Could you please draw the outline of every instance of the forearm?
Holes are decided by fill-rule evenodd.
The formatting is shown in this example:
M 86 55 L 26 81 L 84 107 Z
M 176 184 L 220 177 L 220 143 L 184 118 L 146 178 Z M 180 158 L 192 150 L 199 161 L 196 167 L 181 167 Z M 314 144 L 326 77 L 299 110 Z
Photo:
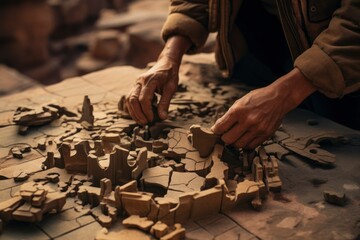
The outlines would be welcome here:
M 159 57 L 159 59 L 166 58 L 173 60 L 176 63 L 180 65 L 183 56 L 191 46 L 191 40 L 186 37 L 178 35 L 179 36 L 174 36 L 168 39 L 166 43 L 164 48 Z
M 289 111 L 295 108 L 303 102 L 306 98 L 317 90 L 317 88 L 303 75 L 299 69 L 295 68 L 287 74 L 280 78 L 270 85 L 268 86 L 273 89 L 277 92 L 284 98 L 285 110 Z

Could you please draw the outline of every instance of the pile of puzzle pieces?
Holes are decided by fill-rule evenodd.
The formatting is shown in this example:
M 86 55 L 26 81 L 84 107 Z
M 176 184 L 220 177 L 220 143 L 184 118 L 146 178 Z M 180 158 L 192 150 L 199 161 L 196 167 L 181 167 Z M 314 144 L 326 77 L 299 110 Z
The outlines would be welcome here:
M 93 104 L 88 96 L 84 97 L 83 104 L 74 111 L 56 104 L 47 104 L 39 108 L 19 107 L 14 114 L 13 122 L 18 125 L 19 141 L 10 150 L 8 158 L 25 159 L 33 155 L 43 156 L 37 164 L 42 167 L 42 171 L 34 170 L 34 166 L 11 173 L 4 171 L 0 173 L 4 179 L 13 179 L 21 188 L 9 199 L 0 203 L 1 226 L 11 220 L 33 222 L 42 222 L 48 216 L 64 210 L 69 202 L 74 202 L 80 213 L 85 212 L 92 215 L 106 230 L 99 231 L 97 239 L 113 239 L 130 234 L 141 239 L 147 237 L 166 239 L 177 239 L 185 234 L 185 229 L 180 225 L 190 219 L 195 219 L 209 214 L 226 210 L 242 204 L 250 204 L 256 209 L 261 208 L 262 201 L 269 191 L 280 192 L 282 184 L 278 171 L 278 161 L 286 155 L 296 153 L 320 164 L 330 164 L 334 162 L 335 156 L 321 149 L 318 145 L 324 138 L 342 142 L 341 136 L 327 134 L 311 136 L 305 139 L 294 139 L 285 132 L 280 129 L 273 138 L 254 150 L 240 150 L 223 144 L 220 138 L 204 126 L 213 123 L 221 114 L 221 106 L 232 101 L 236 93 L 227 93 L 226 86 L 208 86 L 213 94 L 194 99 L 186 89 L 191 86 L 180 85 L 179 91 L 172 102 L 168 121 L 156 122 L 148 126 L 141 127 L 131 120 L 125 110 L 123 96 L 118 103 L 100 102 Z M 32 134 L 33 127 L 45 133 L 28 142 L 26 137 Z M 120 222 L 125 227 L 116 231 L 110 230 Z M 214 98 L 220 92 L 220 99 Z

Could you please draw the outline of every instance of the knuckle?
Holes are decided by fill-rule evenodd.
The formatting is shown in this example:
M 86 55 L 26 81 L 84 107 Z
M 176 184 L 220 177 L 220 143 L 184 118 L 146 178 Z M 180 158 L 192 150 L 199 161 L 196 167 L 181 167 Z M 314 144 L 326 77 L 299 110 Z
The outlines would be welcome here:
M 231 108 L 229 109 L 227 114 L 229 118 L 235 118 L 236 116 L 236 110 L 233 108 Z
M 256 125 L 257 123 L 257 118 L 253 115 L 247 115 L 245 122 L 247 125 L 252 126 Z
M 261 124 L 258 128 L 258 132 L 260 136 L 262 136 L 266 137 L 270 135 L 271 135 L 272 131 L 271 128 L 268 127 L 262 124 L 262 126 Z
M 140 104 L 142 105 L 146 105 L 148 103 L 147 98 L 143 97 L 145 96 L 140 96 L 139 99 Z
M 148 77 L 147 73 L 141 75 L 137 78 L 136 82 L 141 84 L 142 82 L 143 84 Z
M 129 102 L 130 104 L 134 104 L 138 102 L 138 97 L 133 95 L 129 97 Z

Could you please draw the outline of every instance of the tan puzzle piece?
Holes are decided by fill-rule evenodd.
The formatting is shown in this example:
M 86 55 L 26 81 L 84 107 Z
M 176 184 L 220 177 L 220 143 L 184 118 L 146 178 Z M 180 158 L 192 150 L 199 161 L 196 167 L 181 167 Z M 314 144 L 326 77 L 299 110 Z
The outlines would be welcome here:
M 136 228 L 138 229 L 146 232 L 150 230 L 150 229 L 154 224 L 154 222 L 150 220 L 145 217 L 141 217 L 137 215 L 132 215 L 122 221 L 122 223 L 125 227 L 130 228 Z
M 159 239 L 168 233 L 169 229 L 169 226 L 166 224 L 160 221 L 158 221 L 151 227 L 150 232 L 154 237 Z
M 227 164 L 222 161 L 221 162 L 221 158 L 223 150 L 223 146 L 218 144 L 216 144 L 213 151 L 211 155 L 212 163 L 213 163 L 209 173 L 206 176 L 206 188 L 209 188 L 219 184 L 219 179 L 222 179 L 226 181 L 228 178 L 228 168 Z
M 175 229 L 164 236 L 159 239 L 161 240 L 180 240 L 184 238 L 185 238 L 185 228 L 182 227 L 181 224 L 176 224 L 174 225 Z
M 192 125 L 190 128 L 191 137 L 192 141 L 192 146 L 199 151 L 200 156 L 204 158 L 208 157 L 212 152 L 214 148 L 216 143 L 220 142 L 220 136 L 215 134 L 209 129 L 204 128 L 199 125 Z
M 82 112 L 80 120 L 81 125 L 86 128 L 91 128 L 94 124 L 94 122 L 93 107 L 88 96 L 84 96 L 84 99 L 82 107 Z

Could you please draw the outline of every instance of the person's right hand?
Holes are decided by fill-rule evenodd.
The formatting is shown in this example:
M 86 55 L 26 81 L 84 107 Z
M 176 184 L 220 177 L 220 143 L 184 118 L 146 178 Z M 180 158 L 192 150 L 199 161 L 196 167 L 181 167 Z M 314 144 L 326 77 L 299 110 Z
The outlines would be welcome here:
M 159 93 L 161 96 L 158 106 L 158 115 L 163 120 L 167 118 L 169 105 L 172 97 L 177 89 L 179 77 L 178 76 L 180 63 L 173 59 L 167 56 L 162 56 L 154 66 L 145 73 L 139 76 L 134 87 L 131 90 L 126 99 L 127 108 L 131 117 L 139 124 L 144 125 L 154 120 L 154 114 L 152 108 L 152 102 L 155 92 Z

